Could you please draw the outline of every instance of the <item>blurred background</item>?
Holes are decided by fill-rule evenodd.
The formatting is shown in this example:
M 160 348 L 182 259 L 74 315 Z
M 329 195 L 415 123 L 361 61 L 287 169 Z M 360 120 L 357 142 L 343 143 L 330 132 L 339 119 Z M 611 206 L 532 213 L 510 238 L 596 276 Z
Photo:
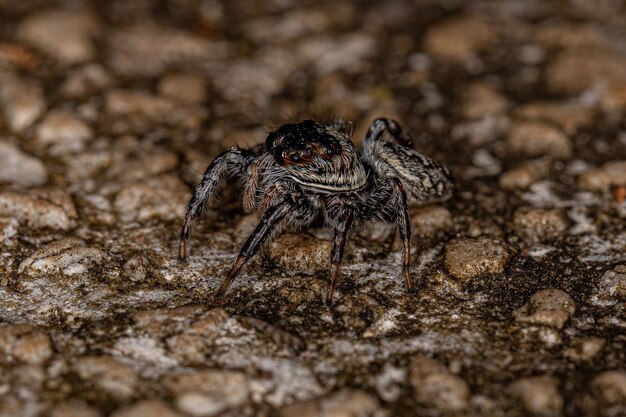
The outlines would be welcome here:
M 360 415 L 619 416 L 626 412 L 626 316 L 626 2 L 622 0 L 366 1 L 129 0 L 91 1 L 0 0 L 0 416 L 148 416 L 279 415 L 283 416 Z M 279 238 L 236 282 L 225 305 L 219 307 L 212 294 L 257 217 L 243 213 L 237 200 L 239 189 L 229 184 L 215 210 L 209 210 L 195 229 L 189 263 L 179 264 L 175 258 L 178 230 L 190 193 L 207 165 L 224 148 L 262 143 L 271 129 L 290 121 L 344 119 L 354 122 L 354 142 L 358 144 L 373 119 L 385 116 L 399 121 L 420 151 L 449 165 L 458 183 L 458 194 L 446 204 L 412 208 L 414 274 L 423 284 L 418 294 L 404 294 L 399 276 L 399 248 L 391 225 L 369 224 L 353 236 L 335 308 L 322 307 L 330 232 L 322 228 Z

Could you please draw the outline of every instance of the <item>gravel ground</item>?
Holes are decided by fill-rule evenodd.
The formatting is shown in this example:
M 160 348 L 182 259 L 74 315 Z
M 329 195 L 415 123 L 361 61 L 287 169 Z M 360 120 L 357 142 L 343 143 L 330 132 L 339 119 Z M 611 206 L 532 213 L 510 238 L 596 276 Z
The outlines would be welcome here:
M 626 4 L 620 0 L 565 0 L 329 2 L 323 1 L 112 0 L 107 2 L 26 0 L 0 3 L 0 416 L 74 417 L 267 416 L 626 416 Z M 400 275 L 400 245 L 391 225 L 371 224 L 352 235 L 333 308 L 323 306 L 330 232 L 322 228 L 282 235 L 246 268 L 221 304 L 212 296 L 257 217 L 241 210 L 237 187 L 228 186 L 214 209 L 207 211 L 194 231 L 187 263 L 176 260 L 178 232 L 187 201 L 205 166 L 225 147 L 261 143 L 270 129 L 290 120 L 343 118 L 355 122 L 354 141 L 359 142 L 372 119 L 381 116 L 395 117 L 414 138 L 416 148 L 450 166 L 459 189 L 448 203 L 413 208 L 413 273 L 420 290 L 406 295 Z

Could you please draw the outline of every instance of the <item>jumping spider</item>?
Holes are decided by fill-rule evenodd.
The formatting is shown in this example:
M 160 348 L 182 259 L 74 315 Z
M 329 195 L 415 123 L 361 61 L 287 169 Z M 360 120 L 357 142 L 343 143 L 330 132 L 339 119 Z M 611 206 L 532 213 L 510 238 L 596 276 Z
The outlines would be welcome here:
M 295 124 L 286 124 L 269 134 L 264 146 L 250 149 L 231 148 L 219 154 L 206 170 L 189 203 L 181 233 L 179 256 L 184 259 L 193 221 L 200 215 L 207 201 L 211 200 L 224 178 L 243 179 L 243 205 L 246 211 L 258 211 L 263 213 L 260 221 L 243 246 L 231 269 L 216 294 L 218 298 L 222 297 L 247 260 L 251 258 L 274 231 L 283 226 L 307 227 L 319 216 L 333 231 L 330 278 L 326 299 L 326 305 L 331 305 L 348 232 L 353 225 L 374 220 L 396 221 L 403 244 L 402 273 L 407 291 L 413 287 L 410 272 L 410 223 L 408 203 L 423 203 L 447 198 L 451 195 L 454 183 L 449 171 L 438 162 L 413 151 L 411 139 L 404 135 L 399 125 L 391 119 L 379 118 L 370 127 L 359 152 L 351 141 L 346 122 L 339 121 L 323 124 L 308 120 Z M 385 131 L 390 133 L 390 139 L 383 136 Z

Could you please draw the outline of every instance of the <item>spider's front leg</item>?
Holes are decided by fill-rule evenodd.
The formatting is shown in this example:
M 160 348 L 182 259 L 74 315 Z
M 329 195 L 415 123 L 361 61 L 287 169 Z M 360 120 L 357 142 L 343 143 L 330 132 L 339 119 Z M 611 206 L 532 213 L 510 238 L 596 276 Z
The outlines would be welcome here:
M 286 216 L 295 206 L 290 200 L 286 200 L 277 206 L 270 207 L 264 214 L 259 223 L 244 244 L 240 252 L 227 276 L 215 294 L 217 298 L 222 298 L 230 285 L 245 264 L 258 250 L 271 234 L 275 228 Z
M 179 259 L 185 259 L 187 254 L 187 243 L 191 234 L 191 229 L 193 222 L 202 212 L 207 202 L 211 200 L 214 196 L 223 179 L 228 175 L 233 176 L 245 176 L 248 166 L 258 158 L 256 154 L 247 150 L 236 148 L 232 148 L 219 154 L 207 168 L 201 181 L 195 189 L 192 197 L 190 200 L 181 231 L 179 249 Z
M 339 218 L 334 228 L 334 234 L 332 243 L 331 262 L 331 268 L 329 280 L 329 285 L 325 303 L 328 306 L 332 305 L 334 289 L 338 277 L 340 273 L 340 265 L 343 257 L 347 236 L 354 219 L 354 214 L 352 210 L 348 208 L 343 208 L 340 213 L 336 214 Z

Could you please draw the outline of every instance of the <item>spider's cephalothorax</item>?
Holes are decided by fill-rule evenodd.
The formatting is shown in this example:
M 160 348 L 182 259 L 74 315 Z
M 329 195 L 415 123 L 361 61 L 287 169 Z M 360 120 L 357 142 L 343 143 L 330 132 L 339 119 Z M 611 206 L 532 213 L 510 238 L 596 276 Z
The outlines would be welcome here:
M 262 219 L 245 243 L 226 278 L 218 290 L 217 296 L 221 298 L 248 259 L 253 256 L 274 230 L 283 225 L 306 227 L 319 215 L 334 231 L 331 258 L 331 268 L 326 303 L 331 304 L 348 233 L 352 225 L 378 219 L 396 221 L 403 244 L 402 272 L 407 290 L 411 290 L 412 284 L 409 272 L 410 258 L 410 226 L 408 208 L 410 201 L 418 204 L 445 199 L 450 196 L 453 188 L 453 180 L 448 170 L 439 163 L 412 150 L 412 142 L 403 133 L 397 123 L 389 119 L 376 119 L 370 128 L 358 152 L 343 128 L 342 122 L 323 124 L 308 120 L 295 124 L 287 124 L 270 133 L 263 148 L 251 150 L 232 148 L 220 154 L 208 167 L 190 202 L 181 233 L 179 257 L 185 258 L 192 222 L 198 217 L 206 203 L 214 196 L 222 180 L 227 176 L 243 178 L 243 202 L 245 209 L 262 212 Z M 383 137 L 385 130 L 391 134 L 390 138 Z

